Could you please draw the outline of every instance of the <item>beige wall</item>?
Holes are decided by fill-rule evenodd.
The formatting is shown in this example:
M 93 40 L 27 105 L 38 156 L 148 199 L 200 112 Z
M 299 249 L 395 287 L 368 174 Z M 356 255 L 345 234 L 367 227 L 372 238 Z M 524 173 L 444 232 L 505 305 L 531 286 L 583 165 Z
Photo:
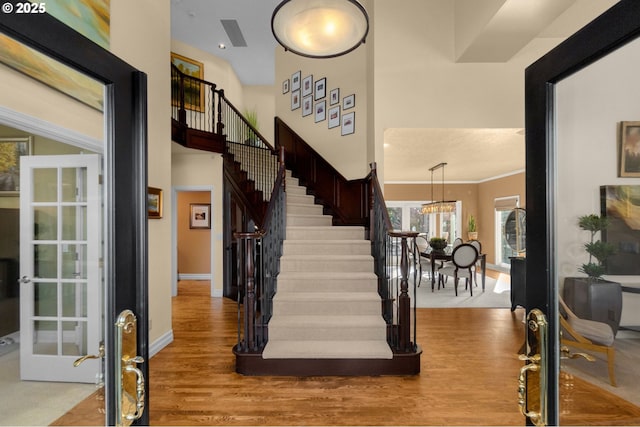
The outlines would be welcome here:
M 149 297 L 150 339 L 151 343 L 171 331 L 171 208 L 171 175 L 167 172 L 171 167 L 171 140 L 170 119 L 171 115 L 170 76 L 168 69 L 170 42 L 170 4 L 168 0 L 140 0 L 133 2 L 126 0 L 111 0 L 111 52 L 147 74 L 148 94 L 148 185 L 162 189 L 164 198 L 163 218 L 149 221 Z
M 178 255 L 177 264 L 178 274 L 210 274 L 211 270 L 211 229 L 194 229 L 190 228 L 190 204 L 211 204 L 211 193 L 203 191 L 182 191 L 177 193 L 176 207 L 177 213 L 177 249 Z
M 466 240 L 468 215 L 473 214 L 476 218 L 478 233 L 478 239 L 482 244 L 482 249 L 487 255 L 487 263 L 495 264 L 495 252 L 494 199 L 501 197 L 520 195 L 521 207 L 524 207 L 525 191 L 525 172 L 480 183 L 456 184 L 445 183 L 445 200 L 457 200 L 462 202 L 462 238 Z M 431 184 L 384 184 L 385 197 L 386 201 L 416 201 L 421 202 L 431 199 Z M 441 184 L 434 184 L 433 194 L 436 200 L 440 200 L 442 196 L 442 189 Z

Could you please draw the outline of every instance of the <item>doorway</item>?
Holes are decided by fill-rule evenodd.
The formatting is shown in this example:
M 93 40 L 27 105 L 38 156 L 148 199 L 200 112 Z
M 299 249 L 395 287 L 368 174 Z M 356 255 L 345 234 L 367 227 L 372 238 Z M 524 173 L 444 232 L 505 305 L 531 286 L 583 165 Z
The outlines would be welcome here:
M 0 222 L 0 233 L 3 237 L 0 256 L 3 260 L 3 290 L 0 294 L 0 303 L 3 307 L 2 312 L 11 318 L 4 319 L 1 339 L 3 343 L 0 355 L 0 412 L 4 414 L 1 422 L 14 425 L 37 424 L 47 425 L 83 399 L 95 392 L 102 384 L 101 368 L 98 360 L 89 369 L 88 379 L 81 382 L 70 377 L 60 378 L 55 382 L 26 381 L 20 379 L 20 370 L 26 363 L 19 361 L 26 353 L 21 347 L 20 332 L 25 332 L 25 327 L 20 320 L 20 305 L 32 301 L 47 314 L 57 302 L 42 298 L 45 293 L 65 307 L 60 314 L 80 318 L 84 312 L 102 312 L 103 280 L 91 280 L 99 299 L 97 307 L 80 307 L 86 300 L 86 290 L 80 277 L 69 277 L 68 283 L 56 285 L 47 282 L 48 289 L 43 289 L 43 283 L 34 284 L 39 294 L 37 298 L 27 298 L 20 290 L 18 279 L 22 273 L 20 248 L 21 240 L 19 223 L 27 217 L 20 204 L 20 196 L 25 194 L 24 186 L 16 191 L 5 191 L 0 198 L 0 214 L 6 221 Z M 55 161 L 56 156 L 61 159 L 76 155 L 80 155 L 95 159 L 102 163 L 102 142 L 53 126 L 42 129 L 37 119 L 4 110 L 0 112 L 0 137 L 5 144 L 10 144 L 14 141 L 28 141 L 28 150 L 22 154 L 30 160 L 41 159 L 45 156 L 58 166 L 62 161 Z M 99 337 L 91 337 L 92 342 L 77 337 L 87 337 L 83 321 L 76 322 L 73 328 L 69 322 L 60 320 L 60 335 L 48 329 L 52 322 L 35 322 L 42 328 L 38 332 L 42 344 L 50 348 L 56 335 L 63 337 L 60 349 L 68 339 L 80 343 L 80 347 L 72 345 L 66 346 L 68 354 L 60 359 L 70 359 L 70 368 L 74 359 L 97 349 L 103 331 L 102 322 L 98 326 Z M 75 202 L 60 208 L 64 213 L 60 221 L 66 223 L 64 230 L 75 232 L 86 230 L 82 225 L 88 219 L 83 207 L 78 207 Z M 40 220 L 50 217 L 52 206 L 38 208 L 37 214 L 42 230 L 52 223 Z M 92 168 L 95 182 L 101 168 Z M 89 195 L 100 204 L 101 194 Z M 71 228 L 67 225 L 70 214 L 73 218 Z M 94 248 L 101 253 L 102 249 Z
M 172 265 L 172 296 L 177 296 L 178 290 L 178 280 L 208 280 L 210 284 L 210 296 L 215 297 L 223 296 L 215 288 L 214 271 L 215 261 L 215 231 L 212 219 L 214 192 L 213 186 L 177 186 L 173 188 L 172 203 L 172 240 L 173 244 Z

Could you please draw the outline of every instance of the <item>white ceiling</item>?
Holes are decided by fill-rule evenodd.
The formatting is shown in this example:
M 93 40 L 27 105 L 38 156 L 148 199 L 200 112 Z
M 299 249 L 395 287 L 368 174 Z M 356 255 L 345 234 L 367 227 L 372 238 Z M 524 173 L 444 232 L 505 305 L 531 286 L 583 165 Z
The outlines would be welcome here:
M 449 0 L 456 2 L 456 57 L 458 62 L 506 62 L 536 37 L 566 38 L 617 2 L 617 0 Z M 449 158 L 469 157 L 469 161 L 461 165 L 448 165 L 445 169 L 446 182 L 477 182 L 525 170 L 524 129 L 411 129 L 389 128 L 384 133 L 385 148 L 384 169 L 385 182 L 430 182 L 428 168 Z M 270 28 L 271 15 L 280 0 L 171 0 L 171 24 L 172 38 L 222 58 L 229 62 L 244 85 L 273 85 L 275 80 L 274 56 L 276 43 Z M 236 20 L 246 42 L 247 47 L 233 47 L 220 20 Z M 428 165 L 420 161 L 425 158 L 434 159 Z M 219 43 L 224 43 L 228 48 L 218 49 Z M 433 158 L 433 152 L 440 154 L 440 158 Z

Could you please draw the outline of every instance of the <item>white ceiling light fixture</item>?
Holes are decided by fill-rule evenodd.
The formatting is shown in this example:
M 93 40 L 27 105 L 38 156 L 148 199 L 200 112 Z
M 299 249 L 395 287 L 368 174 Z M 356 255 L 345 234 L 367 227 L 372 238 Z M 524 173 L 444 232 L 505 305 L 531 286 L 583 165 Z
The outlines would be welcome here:
M 422 204 L 421 211 L 423 214 L 440 213 L 448 213 L 456 211 L 456 201 L 445 201 L 444 180 L 444 168 L 448 163 L 442 162 L 430 168 L 429 170 L 431 173 L 431 202 Z M 442 169 L 442 201 L 435 201 L 434 197 L 433 172 L 438 169 Z
M 357 48 L 360 44 L 364 43 L 369 29 L 369 21 L 367 13 L 363 6 L 356 0 L 285 0 L 280 3 L 273 12 L 271 23 L 272 31 L 276 39 L 286 50 L 302 56 L 314 58 L 329 58 L 343 55 Z

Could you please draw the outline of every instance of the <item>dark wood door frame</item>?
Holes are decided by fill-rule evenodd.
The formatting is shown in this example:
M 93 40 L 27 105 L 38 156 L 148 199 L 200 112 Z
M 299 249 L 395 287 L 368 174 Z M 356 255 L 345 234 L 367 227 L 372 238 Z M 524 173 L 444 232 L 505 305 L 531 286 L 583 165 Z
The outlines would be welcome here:
M 640 2 L 636 0 L 622 0 L 602 15 L 527 68 L 525 78 L 526 175 L 527 236 L 526 279 L 526 309 L 539 308 L 544 312 L 549 323 L 549 365 L 547 381 L 548 387 L 548 420 L 550 425 L 557 425 L 559 411 L 557 398 L 558 386 L 556 372 L 558 368 L 555 356 L 559 353 L 557 336 L 553 333 L 557 328 L 557 291 L 554 286 L 557 273 L 555 269 L 554 219 L 555 209 L 554 154 L 556 143 L 555 139 L 554 102 L 555 84 L 584 68 L 640 36 Z
M 147 88 L 146 75 L 47 14 L 13 14 L 1 13 L 0 18 L 0 32 L 5 34 L 105 84 L 105 118 L 107 131 L 105 137 L 105 170 L 106 202 L 111 212 L 106 238 L 110 242 L 105 271 L 107 279 L 107 306 L 105 323 L 114 326 L 118 314 L 126 308 L 133 310 L 138 320 L 138 352 L 146 361 L 138 366 L 148 380 L 148 318 L 147 213 L 147 109 Z M 107 327 L 105 392 L 108 425 L 114 425 L 116 421 L 114 372 L 115 362 L 113 328 Z M 148 425 L 148 404 L 144 414 L 137 424 Z M 17 0 L 5 0 L 16 7 Z

